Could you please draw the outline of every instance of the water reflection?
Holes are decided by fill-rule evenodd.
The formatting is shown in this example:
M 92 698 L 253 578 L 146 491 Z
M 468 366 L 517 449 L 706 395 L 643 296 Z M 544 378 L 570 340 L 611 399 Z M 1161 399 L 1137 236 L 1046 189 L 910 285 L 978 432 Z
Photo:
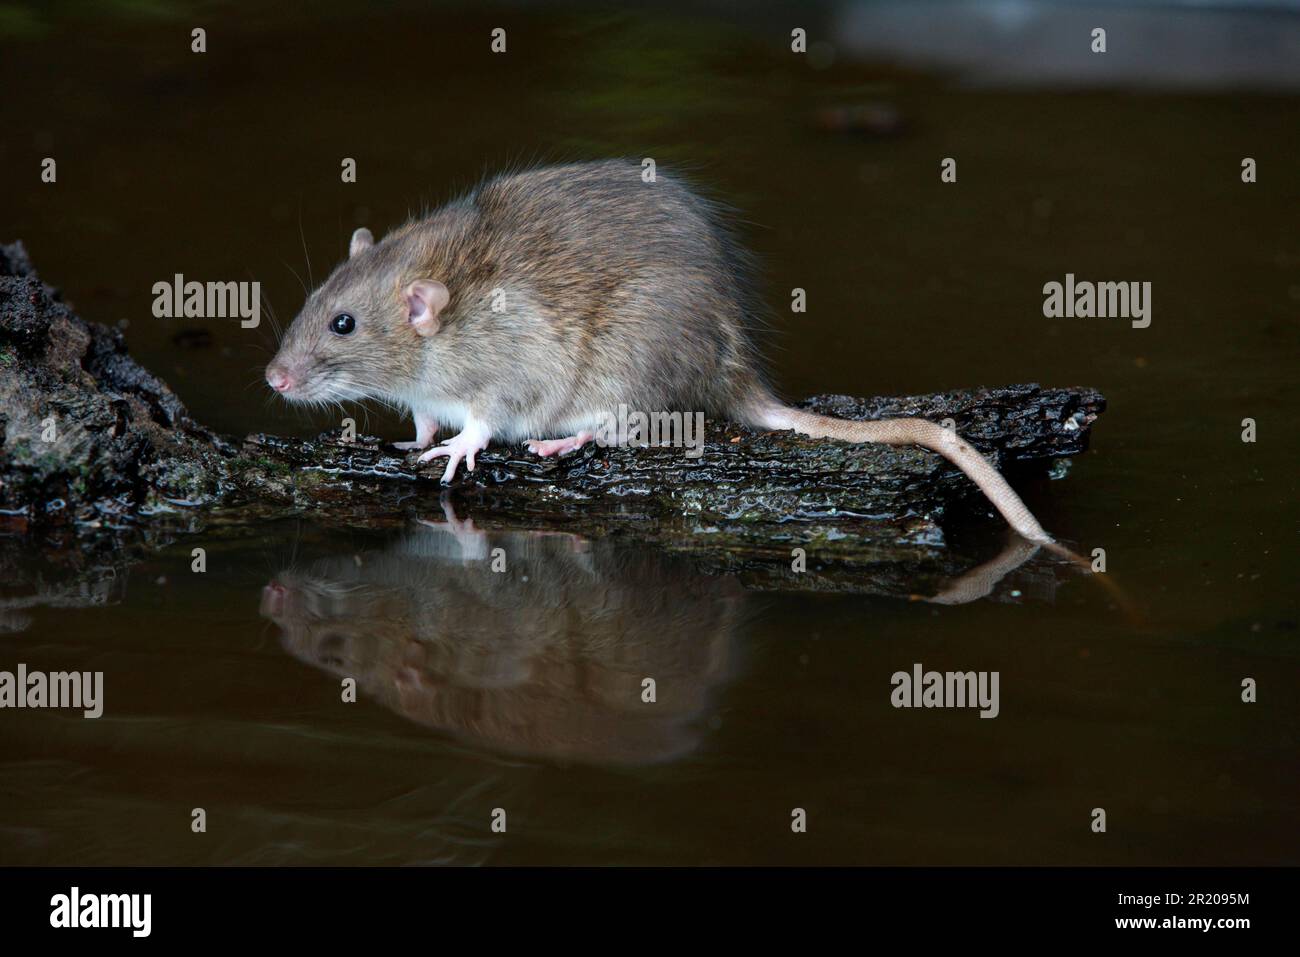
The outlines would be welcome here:
M 379 551 L 342 555 L 283 570 L 263 588 L 260 611 L 280 627 L 282 645 L 297 658 L 343 678 L 355 678 L 359 692 L 414 722 L 491 750 L 560 762 L 637 765 L 675 760 L 698 748 L 710 706 L 732 675 L 740 626 L 753 609 L 751 599 L 733 577 L 703 573 L 694 563 L 654 549 L 628 548 L 551 531 L 481 531 L 445 506 L 443 523 L 423 521 Z M 956 604 L 986 597 L 998 582 L 1034 554 L 1036 547 L 1016 537 L 997 557 L 946 583 L 929 601 Z
M 698 747 L 708 707 L 728 678 L 746 594 L 732 579 L 700 575 L 689 563 L 652 550 L 630 551 L 564 534 L 520 531 L 483 532 L 451 515 L 444 524 L 422 523 L 382 551 L 333 557 L 284 571 L 263 588 L 261 613 L 279 626 L 284 647 L 300 659 L 342 677 L 355 677 L 359 691 L 414 722 L 494 750 L 563 762 L 645 764 L 678 759 Z M 653 679 L 654 702 L 644 701 L 646 679 Z

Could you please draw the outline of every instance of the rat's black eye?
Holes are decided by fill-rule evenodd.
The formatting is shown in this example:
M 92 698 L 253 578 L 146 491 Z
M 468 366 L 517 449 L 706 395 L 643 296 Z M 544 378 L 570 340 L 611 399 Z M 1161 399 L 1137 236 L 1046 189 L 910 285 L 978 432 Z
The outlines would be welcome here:
M 356 328 L 356 322 L 353 316 L 349 314 L 343 313 L 333 317 L 330 321 L 330 328 L 333 333 L 342 336 L 350 335 Z

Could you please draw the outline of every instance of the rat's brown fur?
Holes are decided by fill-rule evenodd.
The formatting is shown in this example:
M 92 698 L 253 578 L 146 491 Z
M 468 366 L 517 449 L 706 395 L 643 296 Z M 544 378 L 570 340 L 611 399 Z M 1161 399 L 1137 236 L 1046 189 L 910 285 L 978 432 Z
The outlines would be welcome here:
M 749 259 L 725 225 L 721 209 L 660 168 L 653 182 L 644 182 L 639 164 L 618 160 L 540 168 L 493 178 L 462 198 L 399 228 L 374 245 L 363 244 L 309 298 L 268 370 L 288 370 L 302 387 L 290 397 L 303 402 L 376 398 L 412 412 L 417 419 L 463 427 L 469 462 L 490 437 L 507 441 L 584 434 L 619 410 L 700 412 L 765 428 L 793 429 L 815 437 L 919 445 L 938 451 L 970 475 L 1019 533 L 1037 542 L 1051 540 L 994 468 L 952 431 L 916 418 L 853 423 L 788 408 L 773 396 L 765 381 L 754 337 L 758 309 Z M 434 334 L 418 335 L 409 320 L 404 290 L 421 279 L 442 282 L 451 294 Z M 330 318 L 343 311 L 357 318 L 356 332 L 343 338 L 329 331 Z M 419 447 L 432 439 L 421 425 Z

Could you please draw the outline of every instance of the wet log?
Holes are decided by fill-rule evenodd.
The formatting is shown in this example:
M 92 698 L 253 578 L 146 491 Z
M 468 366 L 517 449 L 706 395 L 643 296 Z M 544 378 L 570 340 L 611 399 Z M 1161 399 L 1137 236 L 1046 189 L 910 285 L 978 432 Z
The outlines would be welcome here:
M 118 330 L 81 320 L 37 274 L 21 244 L 0 247 L 0 526 L 12 535 L 39 532 L 50 542 L 131 529 L 145 538 L 163 528 L 216 528 L 225 523 L 310 511 L 320 522 L 373 525 L 441 511 L 440 501 L 503 524 L 522 523 L 587 535 L 617 534 L 699 554 L 721 570 L 742 571 L 788 559 L 793 545 L 812 547 L 825 557 L 861 562 L 930 560 L 945 547 L 944 525 L 954 514 L 992 514 L 968 480 L 942 458 L 926 450 L 806 439 L 789 432 L 762 432 L 725 422 L 707 422 L 703 454 L 691 458 L 682 447 L 589 447 L 559 459 L 538 459 L 521 446 L 494 446 L 480 456 L 474 474 L 461 473 L 448 491 L 440 488 L 441 463 L 417 464 L 417 453 L 403 453 L 371 436 L 345 442 L 337 431 L 310 440 L 258 434 L 239 439 L 217 434 L 194 420 L 172 390 L 132 359 Z M 1046 470 L 1055 461 L 1082 453 L 1106 400 L 1090 388 L 1046 388 L 1029 384 L 900 398 L 811 397 L 801 405 L 822 413 L 860 419 L 902 415 L 952 421 L 960 433 L 1010 475 Z
M 457 499 L 490 500 L 516 509 L 552 511 L 583 503 L 597 509 L 691 518 L 696 524 L 768 524 L 790 522 L 854 522 L 887 529 L 890 538 L 938 528 L 951 506 L 975 503 L 976 510 L 989 511 L 967 478 L 937 454 L 921 449 L 809 439 L 788 431 L 771 433 L 716 420 L 706 423 L 702 454 L 695 457 L 675 446 L 601 447 L 594 443 L 564 457 L 541 459 L 520 446 L 494 446 L 479 456 L 475 473 L 459 473 L 451 491 Z M 1092 423 L 1104 408 L 1104 398 L 1094 390 L 1020 385 L 913 397 L 864 399 L 830 395 L 813 397 L 798 405 L 820 413 L 855 419 L 916 416 L 940 421 L 951 418 L 959 432 L 1007 472 L 1020 472 L 1084 452 Z M 278 496 L 316 501 L 328 497 L 321 485 L 344 482 L 398 482 L 396 495 L 437 490 L 444 462 L 418 464 L 418 452 L 403 453 L 373 437 L 344 442 L 336 432 L 308 440 L 256 434 L 244 440 L 242 454 L 281 464 L 286 470 Z M 315 472 L 322 478 L 303 495 L 302 475 Z

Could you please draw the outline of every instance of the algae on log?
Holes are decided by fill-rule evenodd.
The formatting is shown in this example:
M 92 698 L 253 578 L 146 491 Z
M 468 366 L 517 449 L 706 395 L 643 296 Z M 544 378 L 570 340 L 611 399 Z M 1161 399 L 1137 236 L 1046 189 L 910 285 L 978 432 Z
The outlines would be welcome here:
M 991 512 L 969 481 L 938 455 L 924 450 L 806 439 L 789 432 L 762 432 L 723 422 L 708 422 L 703 455 L 690 459 L 682 448 L 586 448 L 562 459 L 537 459 L 520 446 L 493 446 L 479 457 L 476 473 L 461 474 L 448 494 L 438 486 L 442 467 L 363 436 L 350 444 L 331 432 L 312 441 L 255 434 L 241 441 L 217 434 L 193 420 L 174 392 L 130 358 L 119 331 L 81 320 L 39 279 L 21 243 L 0 247 L 0 520 L 12 535 L 38 531 L 54 542 L 125 529 L 145 539 L 167 520 L 210 531 L 232 515 L 283 516 L 310 509 L 322 524 L 382 524 L 403 516 L 440 514 L 439 499 L 448 496 L 482 523 L 558 529 L 582 535 L 618 534 L 694 553 L 716 568 L 735 571 L 788 563 L 794 544 L 831 561 L 896 563 L 886 593 L 907 593 L 908 568 L 940 558 L 941 573 L 961 570 L 947 560 L 942 524 L 955 508 Z M 1082 453 L 1105 399 L 1093 389 L 1022 385 L 906 398 L 814 397 L 802 406 L 846 418 L 909 416 L 953 420 L 961 434 L 1005 471 L 1043 470 L 1049 461 Z M 833 577 L 800 576 L 802 589 L 833 581 Z

